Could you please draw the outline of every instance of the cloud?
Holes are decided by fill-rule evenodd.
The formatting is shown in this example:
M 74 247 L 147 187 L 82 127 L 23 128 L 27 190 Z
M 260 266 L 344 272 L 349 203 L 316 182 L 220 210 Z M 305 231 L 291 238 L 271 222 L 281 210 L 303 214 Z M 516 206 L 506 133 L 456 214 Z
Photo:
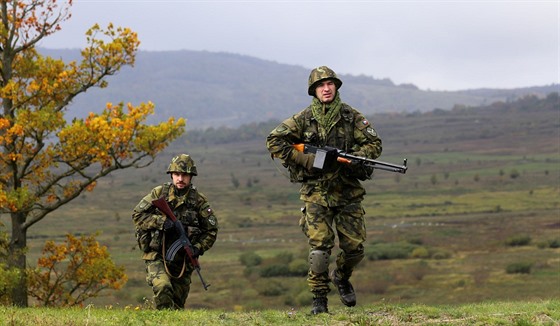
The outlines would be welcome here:
M 65 24 L 62 31 L 46 39 L 41 45 L 50 48 L 84 47 L 84 31 L 96 22 L 103 26 L 112 21 L 115 25 L 130 27 L 138 33 L 141 41 L 141 50 L 156 51 L 185 49 L 236 53 L 278 62 L 312 68 L 319 65 L 329 65 L 340 74 L 368 75 L 377 78 L 388 78 L 397 83 L 413 83 L 424 89 L 450 90 L 485 87 L 509 88 L 559 83 L 559 1 L 553 1 L 322 1 L 117 1 L 83 0 L 74 2 L 72 19 Z

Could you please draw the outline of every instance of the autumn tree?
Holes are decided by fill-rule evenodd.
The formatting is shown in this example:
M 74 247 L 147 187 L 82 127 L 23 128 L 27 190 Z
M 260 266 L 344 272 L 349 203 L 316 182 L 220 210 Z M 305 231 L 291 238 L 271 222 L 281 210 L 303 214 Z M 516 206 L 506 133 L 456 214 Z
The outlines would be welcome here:
M 124 267 L 115 265 L 108 252 L 107 247 L 100 245 L 93 235 L 77 238 L 67 233 L 65 242 L 58 245 L 53 241 L 47 241 L 42 251 L 43 255 L 38 260 L 37 267 L 28 271 L 30 295 L 37 299 L 39 303 L 45 306 L 82 306 L 85 300 L 99 296 L 101 291 L 108 289 L 118 290 L 127 282 L 127 277 L 124 272 Z
M 111 103 L 85 118 L 64 119 L 69 105 L 75 97 L 94 87 L 107 87 L 107 77 L 116 74 L 123 66 L 133 66 L 139 43 L 136 33 L 126 28 L 115 27 L 111 24 L 104 29 L 96 25 L 84 33 L 88 44 L 81 52 L 81 60 L 68 62 L 40 55 L 36 48 L 38 42 L 60 29 L 60 24 L 70 18 L 71 1 L 41 0 L 0 0 L 0 7 L 0 207 L 0 215 L 10 216 L 11 226 L 8 265 L 22 271 L 26 269 L 27 234 L 29 229 L 57 209 L 95 187 L 97 180 L 116 170 L 149 165 L 157 154 L 184 132 L 184 121 L 171 119 L 156 125 L 146 125 L 146 118 L 154 112 L 153 103 L 143 103 L 137 106 Z M 28 306 L 26 273 L 21 273 L 12 295 L 13 305 Z

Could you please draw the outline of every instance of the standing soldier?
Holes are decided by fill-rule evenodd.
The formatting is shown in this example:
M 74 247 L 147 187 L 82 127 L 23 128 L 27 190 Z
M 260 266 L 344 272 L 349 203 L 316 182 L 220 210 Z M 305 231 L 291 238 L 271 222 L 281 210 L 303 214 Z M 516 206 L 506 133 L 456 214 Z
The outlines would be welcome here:
M 354 155 L 374 159 L 380 155 L 382 150 L 381 141 L 372 125 L 362 114 L 350 106 L 342 102 L 338 91 L 343 83 L 332 70 L 324 65 L 311 71 L 308 83 L 308 94 L 313 97 L 311 105 L 283 122 L 271 132 L 267 138 L 267 147 L 273 157 L 278 157 L 289 170 L 291 181 L 301 183 L 300 198 L 304 203 L 300 225 L 310 244 L 309 258 L 308 284 L 314 296 L 311 314 L 328 313 L 327 295 L 330 291 L 331 280 L 337 289 L 343 304 L 350 307 L 356 305 L 356 296 L 352 285 L 349 280 L 355 267 L 364 257 L 364 248 L 363 243 L 366 239 L 366 229 L 364 221 L 365 212 L 361 204 L 366 191 L 359 182 L 371 178 L 373 169 L 360 165 L 351 166 L 335 163 L 330 168 L 319 170 L 312 167 L 316 154 L 305 154 L 294 149 L 293 145 L 303 143 L 321 147 L 330 146 Z M 329 259 L 337 234 L 341 251 L 336 258 L 336 268 L 329 273 Z
M 135 225 L 138 244 L 143 253 L 142 259 L 145 261 L 147 274 L 146 279 L 154 294 L 154 301 L 157 309 L 183 309 L 190 290 L 191 278 L 193 267 L 186 258 L 185 250 L 180 250 L 170 262 L 165 260 L 166 249 L 178 239 L 179 235 L 172 222 L 156 208 L 151 202 L 163 196 L 177 219 L 182 223 L 192 245 L 195 258 L 202 255 L 213 246 L 217 236 L 218 228 L 217 220 L 206 198 L 192 183 L 192 178 L 197 175 L 197 170 L 193 160 L 186 154 L 181 154 L 173 158 L 167 170 L 171 177 L 171 181 L 156 187 L 140 201 L 133 211 L 132 218 Z

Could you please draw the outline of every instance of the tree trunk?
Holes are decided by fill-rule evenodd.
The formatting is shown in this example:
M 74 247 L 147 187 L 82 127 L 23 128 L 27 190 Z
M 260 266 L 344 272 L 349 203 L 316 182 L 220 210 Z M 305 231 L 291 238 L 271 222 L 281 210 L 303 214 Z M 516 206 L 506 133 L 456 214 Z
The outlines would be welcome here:
M 11 213 L 12 231 L 12 235 L 9 250 L 10 250 L 9 261 L 10 267 L 16 267 L 20 272 L 20 276 L 12 293 L 12 302 L 15 306 L 22 307 L 27 307 L 28 305 L 26 265 L 27 229 L 22 227 L 25 221 L 25 214 L 21 213 Z

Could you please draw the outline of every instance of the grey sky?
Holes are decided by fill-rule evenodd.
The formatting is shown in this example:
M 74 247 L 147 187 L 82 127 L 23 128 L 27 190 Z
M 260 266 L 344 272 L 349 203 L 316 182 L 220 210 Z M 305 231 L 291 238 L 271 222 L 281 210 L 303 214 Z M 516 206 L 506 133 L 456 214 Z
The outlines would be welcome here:
M 142 50 L 157 51 L 185 49 L 235 53 L 272 61 L 311 68 L 321 65 L 328 65 L 340 74 L 366 75 L 376 78 L 388 78 L 397 84 L 412 83 L 423 89 L 440 90 L 454 90 L 486 87 L 505 88 L 547 85 L 560 82 L 559 71 L 559 56 L 560 1 L 354 1 L 350 0 L 342 1 L 244 1 L 130 0 L 74 0 L 72 11 L 73 17 L 62 25 L 62 30 L 44 40 L 40 45 L 49 48 L 76 48 L 85 46 L 85 31 L 95 23 L 105 27 L 109 21 L 118 26 L 129 27 L 138 33 Z

